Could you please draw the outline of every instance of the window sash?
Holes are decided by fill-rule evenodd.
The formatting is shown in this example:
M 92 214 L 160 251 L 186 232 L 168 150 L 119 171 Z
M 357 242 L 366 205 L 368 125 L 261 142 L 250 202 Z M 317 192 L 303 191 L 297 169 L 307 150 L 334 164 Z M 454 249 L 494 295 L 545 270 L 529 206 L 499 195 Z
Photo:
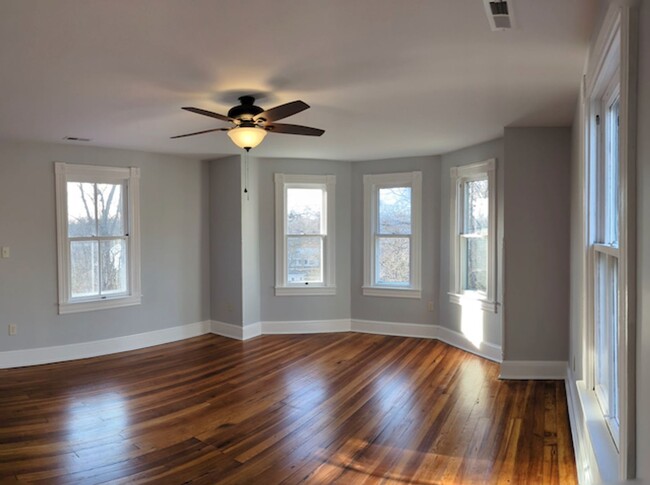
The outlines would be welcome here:
M 69 285 L 68 292 L 68 301 L 72 303 L 90 301 L 94 301 L 99 299 L 104 300 L 110 298 L 120 298 L 130 295 L 131 291 L 131 280 L 129 276 L 131 272 L 131 258 L 129 254 L 129 235 L 123 236 L 102 236 L 80 237 L 68 237 L 68 253 L 69 257 L 68 272 L 68 281 L 73 282 L 73 277 L 72 272 L 73 268 L 72 255 L 72 247 L 74 242 L 96 242 L 98 247 L 97 252 L 97 286 L 98 290 L 96 294 L 85 296 L 73 296 L 72 284 Z M 125 255 L 126 278 L 124 291 L 102 291 L 102 279 L 103 273 L 101 261 L 101 242 L 124 241 L 126 257 Z
M 411 234 L 385 234 L 375 233 L 374 252 L 374 274 L 373 284 L 378 287 L 390 287 L 409 288 L 413 287 L 413 273 L 412 269 L 413 253 L 413 242 Z M 381 256 L 380 245 L 382 240 L 389 240 L 392 239 L 408 239 L 409 251 L 408 257 L 409 259 L 408 269 L 409 277 L 407 282 L 387 281 L 381 281 L 379 278 L 380 273 L 379 269 L 380 265 L 380 254 Z
M 285 234 L 285 265 L 284 272 L 286 276 L 285 286 L 290 287 L 317 286 L 324 286 L 326 282 L 325 267 L 325 261 L 327 249 L 327 236 L 324 234 Z M 297 282 L 289 281 L 290 262 L 289 251 L 289 239 L 299 239 L 302 238 L 320 238 L 320 260 L 319 269 L 320 279 L 313 281 L 305 281 Z

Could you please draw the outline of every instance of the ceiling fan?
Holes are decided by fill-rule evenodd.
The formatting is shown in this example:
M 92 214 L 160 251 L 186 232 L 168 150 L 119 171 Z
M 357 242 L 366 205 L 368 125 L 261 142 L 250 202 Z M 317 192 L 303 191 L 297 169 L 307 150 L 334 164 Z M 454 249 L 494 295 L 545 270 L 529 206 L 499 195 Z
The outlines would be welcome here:
M 170 137 L 173 139 L 226 130 L 230 138 L 236 145 L 248 151 L 260 144 L 268 132 L 313 136 L 321 136 L 325 131 L 321 129 L 298 125 L 274 122 L 296 114 L 309 108 L 307 104 L 302 101 L 293 101 L 267 110 L 255 105 L 255 98 L 251 96 L 240 96 L 240 105 L 232 107 L 228 112 L 227 116 L 202 109 L 193 107 L 183 107 L 184 110 L 199 114 L 220 120 L 230 122 L 233 126 L 226 128 L 218 128 Z

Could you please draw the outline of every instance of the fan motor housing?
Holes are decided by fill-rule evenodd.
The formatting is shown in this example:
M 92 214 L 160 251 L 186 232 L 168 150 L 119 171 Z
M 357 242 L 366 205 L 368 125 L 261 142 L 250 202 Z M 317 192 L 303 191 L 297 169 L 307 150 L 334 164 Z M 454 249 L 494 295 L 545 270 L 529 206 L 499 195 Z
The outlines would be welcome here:
M 241 105 L 231 108 L 228 112 L 228 117 L 235 119 L 250 119 L 264 111 L 261 107 L 254 105 L 255 98 L 251 96 L 243 96 L 239 98 Z

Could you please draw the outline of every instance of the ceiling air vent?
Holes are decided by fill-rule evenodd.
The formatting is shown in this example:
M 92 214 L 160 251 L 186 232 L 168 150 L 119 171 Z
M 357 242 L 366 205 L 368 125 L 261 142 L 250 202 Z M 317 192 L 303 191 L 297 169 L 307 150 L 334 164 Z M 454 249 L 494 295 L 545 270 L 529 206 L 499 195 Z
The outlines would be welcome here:
M 486 12 L 490 26 L 493 31 L 500 31 L 512 29 L 515 25 L 512 9 L 512 1 L 498 0 L 493 1 L 489 0 L 484 0 Z
M 71 141 L 85 142 L 89 142 L 92 140 L 88 138 L 77 137 L 71 136 L 66 136 L 62 138 L 64 139 L 62 140 Z

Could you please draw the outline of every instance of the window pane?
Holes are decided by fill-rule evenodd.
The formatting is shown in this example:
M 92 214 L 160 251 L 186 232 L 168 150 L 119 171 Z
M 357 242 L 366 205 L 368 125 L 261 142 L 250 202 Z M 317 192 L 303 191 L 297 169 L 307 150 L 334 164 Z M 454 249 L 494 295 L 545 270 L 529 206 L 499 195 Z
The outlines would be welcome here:
M 287 234 L 321 234 L 325 232 L 322 229 L 323 189 L 287 188 Z
M 483 179 L 464 182 L 463 187 L 464 202 L 463 213 L 463 234 L 487 234 L 488 228 L 488 183 L 487 179 Z
M 126 241 L 121 239 L 114 240 L 102 240 L 100 244 L 101 272 L 101 291 L 102 295 L 109 295 L 127 292 L 126 276 L 127 272 L 126 255 Z
M 618 262 L 616 258 L 602 253 L 597 253 L 596 262 L 596 313 L 595 344 L 596 348 L 595 357 L 595 380 L 599 402 L 605 415 L 618 421 L 617 403 L 618 399 L 618 305 Z
M 378 219 L 379 221 L 378 234 L 411 234 L 411 187 L 393 187 L 391 188 L 380 188 L 378 194 L 379 204 Z
M 377 240 L 377 261 L 376 284 L 386 284 L 406 286 L 410 285 L 410 237 L 379 237 Z
M 619 198 L 620 194 L 619 187 L 619 129 L 618 125 L 619 113 L 619 101 L 618 99 L 609 107 L 607 115 L 607 147 L 605 177 L 605 225 L 604 229 L 605 235 L 604 243 L 618 246 L 619 236 Z
M 97 296 L 99 292 L 98 244 L 98 241 L 71 241 L 70 246 L 71 288 L 71 295 L 73 298 L 80 297 Z
M 68 233 L 69 237 L 85 237 L 97 235 L 95 212 L 95 187 L 93 183 L 67 182 L 67 189 Z
M 116 184 L 97 184 L 97 200 L 98 228 L 100 236 L 121 236 L 125 235 L 124 227 L 123 212 L 122 185 Z
M 461 253 L 463 258 L 464 274 L 464 290 L 471 291 L 487 292 L 487 272 L 488 240 L 486 235 L 481 237 L 462 237 L 463 248 Z
M 323 238 L 319 236 L 308 236 L 304 237 L 296 236 L 287 236 L 287 283 L 323 283 L 323 271 L 322 267 L 323 255 Z

